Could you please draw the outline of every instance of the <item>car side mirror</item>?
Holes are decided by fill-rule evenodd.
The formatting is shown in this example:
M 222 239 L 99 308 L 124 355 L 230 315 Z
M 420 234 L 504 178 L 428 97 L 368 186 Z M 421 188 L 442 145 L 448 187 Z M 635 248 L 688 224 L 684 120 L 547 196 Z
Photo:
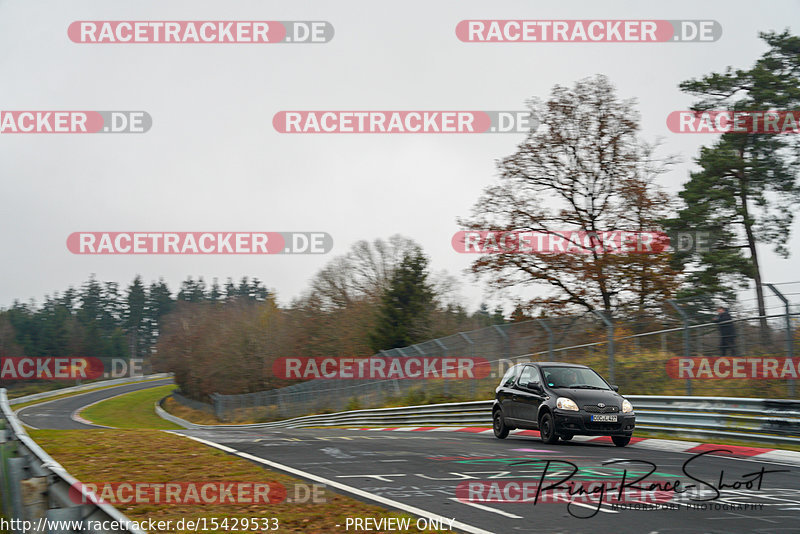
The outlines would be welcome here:
M 539 383 L 533 382 L 529 382 L 526 386 L 526 388 L 532 391 L 540 393 L 543 391 L 543 386 Z
M 619 386 L 617 385 L 611 385 L 611 389 L 612 387 L 613 391 L 618 392 L 619 390 Z

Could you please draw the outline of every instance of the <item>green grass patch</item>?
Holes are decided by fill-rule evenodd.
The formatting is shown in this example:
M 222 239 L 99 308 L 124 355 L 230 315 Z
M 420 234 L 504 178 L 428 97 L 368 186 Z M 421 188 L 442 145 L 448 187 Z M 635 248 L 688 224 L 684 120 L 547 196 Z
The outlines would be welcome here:
M 17 404 L 11 406 L 14 411 L 16 411 L 22 408 L 33 405 L 70 397 L 101 390 L 110 389 L 116 387 L 121 387 L 128 384 L 107 385 L 103 386 L 98 382 L 98 387 L 86 390 L 75 392 L 66 393 L 45 398 Z M 136 382 L 134 383 L 146 383 L 159 380 L 163 380 L 163 378 L 159 379 L 152 379 Z
M 134 429 L 180 429 L 180 427 L 159 417 L 155 412 L 154 405 L 157 401 L 170 394 L 177 387 L 173 385 L 166 385 L 127 393 L 95 404 L 84 410 L 79 414 L 84 418 L 96 424 L 115 428 Z

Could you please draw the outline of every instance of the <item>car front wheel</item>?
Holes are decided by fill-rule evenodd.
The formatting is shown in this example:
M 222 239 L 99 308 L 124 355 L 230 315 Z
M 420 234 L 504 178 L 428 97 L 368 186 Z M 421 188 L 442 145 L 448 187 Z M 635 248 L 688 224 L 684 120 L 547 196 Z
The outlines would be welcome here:
M 506 438 L 509 433 L 509 428 L 505 424 L 504 419 L 500 410 L 499 409 L 494 412 L 493 419 L 493 428 L 494 434 L 497 438 L 502 439 Z
M 629 443 L 631 439 L 630 437 L 620 436 L 612 436 L 612 440 L 614 444 L 618 447 L 623 447 L 627 445 Z
M 550 413 L 544 413 L 540 419 L 539 426 L 541 439 L 544 443 L 551 444 L 558 442 L 558 436 L 556 433 L 553 418 Z

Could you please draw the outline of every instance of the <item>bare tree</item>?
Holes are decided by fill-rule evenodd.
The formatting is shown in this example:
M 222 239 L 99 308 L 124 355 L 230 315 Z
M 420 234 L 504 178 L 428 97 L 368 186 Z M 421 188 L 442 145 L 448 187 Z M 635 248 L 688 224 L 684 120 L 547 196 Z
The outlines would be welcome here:
M 658 278 L 672 274 L 667 268 L 668 253 L 654 255 L 643 262 L 640 254 L 610 253 L 594 242 L 575 237 L 574 231 L 595 235 L 616 231 L 660 230 L 656 220 L 665 215 L 662 194 L 653 181 L 673 163 L 673 158 L 653 159 L 653 147 L 638 139 L 639 117 L 632 100 L 619 100 L 608 78 L 598 76 L 579 81 L 571 88 L 555 86 L 547 102 L 536 99 L 529 102 L 532 112 L 539 118 L 541 126 L 520 145 L 515 153 L 499 162 L 500 182 L 487 188 L 473 208 L 472 216 L 459 221 L 466 229 L 511 232 L 533 232 L 567 240 L 567 250 L 573 247 L 577 253 L 539 253 L 501 252 L 481 255 L 471 266 L 472 273 L 489 279 L 490 287 L 499 290 L 532 286 L 549 288 L 549 295 L 521 303 L 526 308 L 540 307 L 549 312 L 602 309 L 610 310 L 627 303 L 642 301 L 644 291 L 652 291 Z

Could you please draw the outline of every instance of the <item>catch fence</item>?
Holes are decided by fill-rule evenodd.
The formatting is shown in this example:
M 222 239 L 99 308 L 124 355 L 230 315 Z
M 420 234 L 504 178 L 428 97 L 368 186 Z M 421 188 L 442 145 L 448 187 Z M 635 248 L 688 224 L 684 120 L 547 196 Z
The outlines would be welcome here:
M 738 358 L 717 361 L 722 354 L 720 325 L 714 321 L 715 309 L 700 309 L 689 301 L 668 301 L 656 308 L 638 313 L 621 310 L 611 317 L 600 311 L 571 316 L 539 318 L 527 321 L 491 326 L 382 352 L 373 356 L 388 358 L 430 357 L 466 357 L 483 359 L 489 370 L 484 378 L 464 379 L 316 379 L 277 389 L 241 395 L 212 395 L 213 411 L 220 421 L 232 422 L 244 420 L 271 421 L 306 415 L 376 407 L 490 399 L 501 376 L 512 365 L 527 361 L 554 361 L 589 365 L 619 387 L 622 394 L 797 398 L 798 359 L 800 347 L 800 283 L 776 285 L 766 300 L 766 313 L 760 315 L 752 300 L 740 302 L 730 310 L 735 334 L 725 355 Z M 766 374 L 766 378 L 749 378 Z

